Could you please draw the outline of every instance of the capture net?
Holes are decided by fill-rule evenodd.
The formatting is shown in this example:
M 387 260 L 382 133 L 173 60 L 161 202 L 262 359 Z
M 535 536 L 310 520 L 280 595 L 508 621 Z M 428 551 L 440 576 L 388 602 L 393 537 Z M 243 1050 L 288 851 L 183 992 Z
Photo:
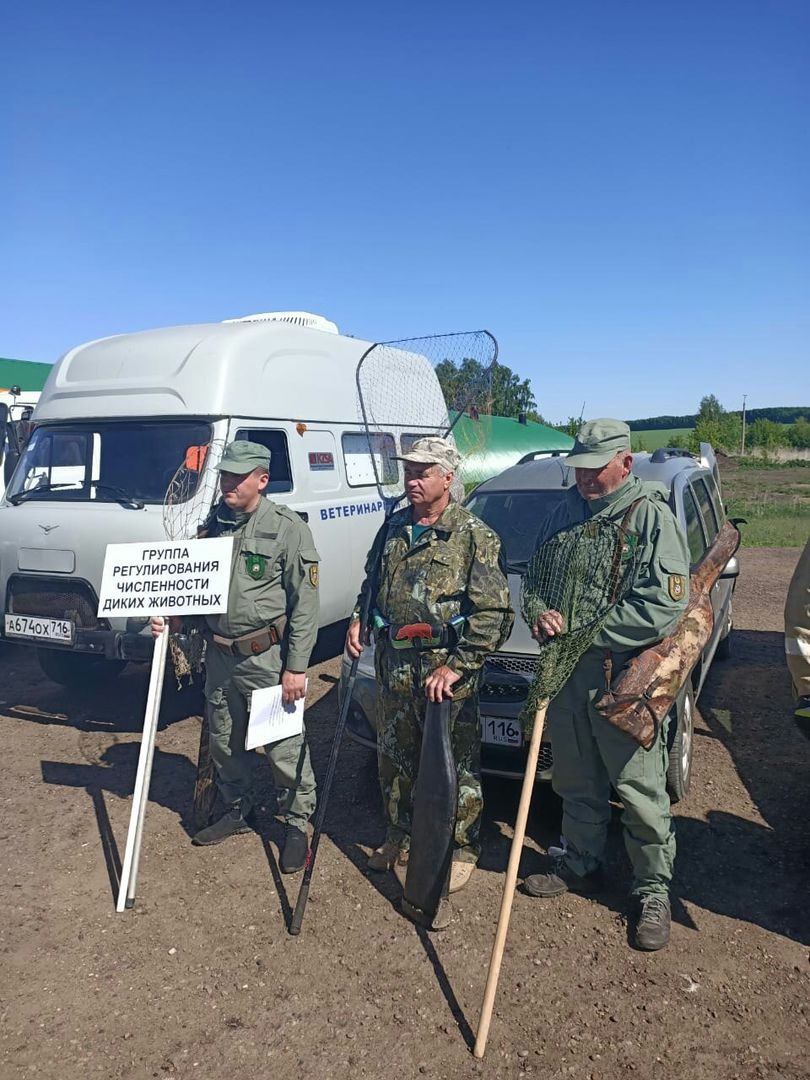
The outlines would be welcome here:
M 594 518 L 558 532 L 538 547 L 530 561 L 521 586 L 521 606 L 526 625 L 533 626 L 545 611 L 556 611 L 562 616 L 563 630 L 541 645 L 535 678 L 520 718 L 526 732 L 531 731 L 536 711 L 556 696 L 571 674 L 578 661 L 595 639 L 613 607 L 625 596 L 633 581 L 637 562 L 637 545 L 621 525 L 608 519 Z
M 482 419 L 491 415 L 493 374 L 497 357 L 497 342 L 487 330 L 407 339 L 375 344 L 362 357 L 357 368 L 358 413 L 364 428 L 362 459 L 370 464 L 372 476 L 366 481 L 375 483 L 388 511 L 404 496 L 404 476 L 402 466 L 394 457 L 410 449 L 414 442 L 427 436 L 451 437 L 462 454 L 462 464 L 455 477 L 452 493 L 456 499 L 464 498 L 464 462 L 483 447 L 487 431 Z M 455 436 L 463 431 L 463 440 Z
M 207 444 L 189 446 L 166 491 L 163 504 L 163 522 L 165 537 L 170 540 L 194 539 L 205 523 L 219 494 L 219 474 L 215 468 L 224 448 L 224 440 L 213 440 Z M 179 689 L 183 677 L 193 678 L 193 674 L 201 672 L 205 647 L 204 638 L 197 628 L 192 628 L 187 634 L 169 636 L 169 651 Z

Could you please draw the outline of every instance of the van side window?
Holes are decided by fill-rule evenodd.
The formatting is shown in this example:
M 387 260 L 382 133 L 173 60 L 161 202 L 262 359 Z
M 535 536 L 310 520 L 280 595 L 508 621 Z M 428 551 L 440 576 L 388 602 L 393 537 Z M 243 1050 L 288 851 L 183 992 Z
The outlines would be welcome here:
M 705 480 L 709 493 L 719 527 L 722 527 L 726 519 L 725 509 L 720 494 L 718 486 L 713 475 L 709 475 Z
M 393 435 L 388 433 L 354 433 L 344 432 L 342 436 L 342 449 L 348 485 L 354 487 L 372 485 L 376 483 L 375 466 L 382 484 L 396 484 L 399 474 L 398 462 L 394 458 L 396 447 Z
M 686 533 L 691 565 L 695 565 L 702 559 L 707 547 L 704 535 L 701 515 L 691 487 L 687 484 L 683 491 L 683 496 L 685 515 Z
M 234 437 L 238 440 L 245 440 L 258 443 L 268 448 L 271 452 L 270 479 L 265 490 L 267 494 L 289 492 L 293 490 L 292 476 L 286 435 L 283 431 L 264 429 L 239 429 Z
M 716 515 L 705 480 L 701 478 L 697 478 L 691 483 L 701 511 L 709 544 L 713 543 L 719 528 Z

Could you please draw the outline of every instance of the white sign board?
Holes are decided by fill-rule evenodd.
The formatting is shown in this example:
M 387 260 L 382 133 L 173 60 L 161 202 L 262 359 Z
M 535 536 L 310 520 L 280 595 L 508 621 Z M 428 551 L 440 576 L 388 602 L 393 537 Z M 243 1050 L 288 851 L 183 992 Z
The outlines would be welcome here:
M 221 613 L 227 610 L 233 539 L 228 537 L 181 541 L 152 541 L 140 543 L 113 544 L 107 546 L 98 609 L 99 617 L 136 615 L 141 617 Z

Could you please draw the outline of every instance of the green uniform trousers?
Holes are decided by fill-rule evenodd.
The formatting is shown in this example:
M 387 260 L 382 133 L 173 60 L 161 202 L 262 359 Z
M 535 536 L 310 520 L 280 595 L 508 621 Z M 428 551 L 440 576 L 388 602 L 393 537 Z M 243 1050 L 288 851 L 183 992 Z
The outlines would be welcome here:
M 376 722 L 379 775 L 384 808 L 388 824 L 387 839 L 406 847 L 409 841 L 413 811 L 412 791 L 418 772 L 421 750 L 421 737 L 427 703 L 423 682 L 434 664 L 420 658 L 413 650 L 394 650 L 378 641 L 375 653 L 378 681 Z M 483 801 L 480 773 L 480 722 L 476 694 L 452 701 L 450 711 L 451 742 L 458 784 L 454 859 L 476 863 L 480 853 L 479 835 Z
M 667 894 L 675 857 L 675 839 L 666 784 L 667 756 L 665 729 L 648 752 L 598 714 L 593 703 L 604 692 L 603 651 L 592 647 L 581 659 L 570 678 L 548 709 L 548 725 L 553 755 L 552 787 L 563 800 L 562 833 L 567 846 L 566 861 L 572 870 L 581 875 L 595 870 L 603 861 L 610 816 L 611 784 L 623 803 L 622 821 L 626 848 L 633 869 L 633 895 Z M 615 676 L 632 654 L 614 654 Z
M 206 712 L 210 733 L 210 753 L 216 768 L 218 785 L 226 806 L 239 805 L 244 816 L 255 802 L 253 788 L 254 752 L 244 750 L 252 690 L 279 684 L 281 671 L 280 648 L 276 646 L 257 657 L 232 657 L 209 642 L 206 658 Z M 304 733 L 264 747 L 280 797 L 279 812 L 291 824 L 304 829 L 316 806 L 316 784 Z

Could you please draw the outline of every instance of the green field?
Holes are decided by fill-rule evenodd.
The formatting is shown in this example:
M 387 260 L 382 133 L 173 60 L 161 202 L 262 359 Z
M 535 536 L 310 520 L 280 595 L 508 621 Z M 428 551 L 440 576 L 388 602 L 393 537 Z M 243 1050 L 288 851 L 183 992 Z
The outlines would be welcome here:
M 675 436 L 688 436 L 693 428 L 673 428 L 671 429 L 654 429 L 631 431 L 631 437 L 633 450 L 638 452 L 645 451 L 652 451 L 661 447 L 670 446 Z
M 742 545 L 753 547 L 803 547 L 810 533 L 810 463 L 791 463 L 791 467 L 774 465 L 758 468 L 748 462 L 742 467 L 732 459 L 721 458 L 719 462 L 724 499 L 729 517 L 741 517 L 746 519 L 747 524 L 741 526 Z

